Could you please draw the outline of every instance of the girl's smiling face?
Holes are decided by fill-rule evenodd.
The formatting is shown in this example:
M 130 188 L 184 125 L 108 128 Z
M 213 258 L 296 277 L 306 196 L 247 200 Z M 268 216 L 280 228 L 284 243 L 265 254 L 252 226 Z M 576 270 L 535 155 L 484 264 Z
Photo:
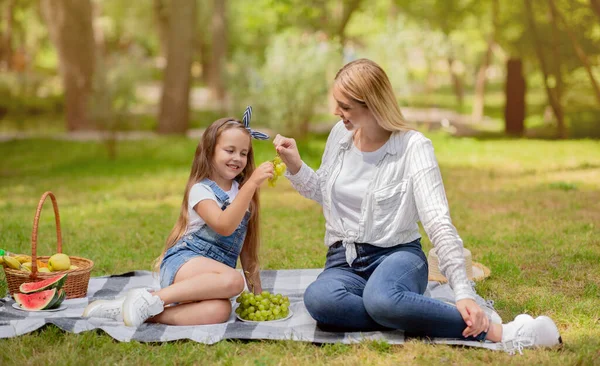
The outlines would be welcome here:
M 247 164 L 250 147 L 250 136 L 239 129 L 235 128 L 229 128 L 221 133 L 215 146 L 215 150 L 213 156 L 212 166 L 213 170 L 210 179 L 216 182 L 222 188 L 229 190 L 231 186 L 231 181 L 241 173 Z

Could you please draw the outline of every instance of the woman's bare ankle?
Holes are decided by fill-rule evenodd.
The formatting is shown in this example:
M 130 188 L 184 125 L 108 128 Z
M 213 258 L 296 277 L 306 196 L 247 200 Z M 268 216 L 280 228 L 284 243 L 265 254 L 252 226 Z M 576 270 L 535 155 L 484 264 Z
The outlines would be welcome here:
M 500 342 L 502 339 L 502 325 L 500 324 L 492 323 L 486 336 L 486 340 L 487 340 L 494 342 Z

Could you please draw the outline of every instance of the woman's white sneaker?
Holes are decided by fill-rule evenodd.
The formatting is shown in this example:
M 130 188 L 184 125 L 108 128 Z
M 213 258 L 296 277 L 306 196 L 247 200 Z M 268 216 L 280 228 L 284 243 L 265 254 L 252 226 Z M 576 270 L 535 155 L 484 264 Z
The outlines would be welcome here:
M 559 331 L 554 322 L 548 316 L 541 316 L 534 319 L 530 315 L 523 314 L 516 317 L 514 321 L 503 326 L 502 345 L 503 349 L 512 354 L 516 352 L 522 353 L 523 349 L 529 347 L 551 347 L 559 345 L 562 341 Z
M 123 304 L 123 320 L 126 326 L 138 327 L 148 319 L 160 313 L 164 310 L 164 302 L 157 296 L 153 295 L 146 289 L 141 288 L 139 289 L 131 289 L 128 293 Z
M 82 317 L 88 317 L 102 318 L 113 319 L 119 321 L 123 321 L 122 310 L 123 304 L 126 297 L 122 297 L 112 300 L 98 300 L 94 301 L 87 306 L 84 311 Z

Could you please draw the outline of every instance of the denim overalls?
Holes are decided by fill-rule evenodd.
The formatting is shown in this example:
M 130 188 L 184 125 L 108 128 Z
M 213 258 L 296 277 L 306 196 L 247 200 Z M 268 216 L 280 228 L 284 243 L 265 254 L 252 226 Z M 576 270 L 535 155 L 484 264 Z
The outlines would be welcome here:
M 250 213 L 247 211 L 240 224 L 233 234 L 227 236 L 223 236 L 217 233 L 205 224 L 202 228 L 195 232 L 184 235 L 177 243 L 167 250 L 160 266 L 160 283 L 163 288 L 172 284 L 176 274 L 183 264 L 194 257 L 201 256 L 209 258 L 234 268 L 236 267 L 237 261 L 243 245 L 247 230 Z M 230 204 L 228 195 L 214 182 L 208 179 L 204 179 L 201 183 L 208 185 L 211 188 L 223 210 Z

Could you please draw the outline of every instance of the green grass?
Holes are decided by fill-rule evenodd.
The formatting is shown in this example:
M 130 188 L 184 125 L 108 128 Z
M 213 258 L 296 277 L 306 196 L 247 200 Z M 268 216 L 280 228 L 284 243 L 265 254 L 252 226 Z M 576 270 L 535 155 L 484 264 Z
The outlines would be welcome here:
M 522 311 L 534 315 L 547 314 L 557 322 L 566 345 L 560 350 L 527 350 L 523 356 L 512 356 L 499 352 L 410 342 L 402 346 L 391 346 L 383 342 L 366 342 L 356 345 L 319 345 L 282 341 L 223 341 L 211 346 L 184 341 L 162 344 L 120 343 L 99 331 L 71 334 L 50 326 L 20 337 L 0 341 L 2 348 L 11 352 L 0 352 L 0 364 L 116 364 L 186 363 L 268 365 L 291 364 L 480 364 L 600 364 L 600 169 L 600 142 L 588 140 L 568 141 L 456 139 L 443 134 L 430 134 L 440 163 L 454 223 L 474 258 L 491 268 L 493 276 L 478 284 L 478 292 L 486 298 L 494 300 L 499 314 L 507 321 Z M 176 138 L 161 138 L 156 140 L 119 143 L 117 160 L 109 161 L 104 145 L 39 139 L 0 143 L 0 247 L 15 252 L 29 253 L 33 217 L 40 195 L 51 189 L 59 200 L 65 253 L 94 259 L 94 276 L 149 268 L 152 261 L 160 252 L 165 238 L 176 218 L 195 145 L 193 141 Z M 317 268 L 324 264 L 326 250 L 323 244 L 324 222 L 319 205 L 300 197 L 284 179 L 275 189 L 266 187 L 262 191 L 262 239 L 261 260 L 264 269 Z M 42 211 L 38 253 L 48 255 L 55 252 L 54 218 L 48 203 Z M 318 167 L 325 139 L 321 135 L 300 143 L 303 156 L 312 167 Z M 275 153 L 268 142 L 255 142 L 258 162 L 271 159 Z M 425 250 L 431 247 L 429 240 L 424 239 Z

